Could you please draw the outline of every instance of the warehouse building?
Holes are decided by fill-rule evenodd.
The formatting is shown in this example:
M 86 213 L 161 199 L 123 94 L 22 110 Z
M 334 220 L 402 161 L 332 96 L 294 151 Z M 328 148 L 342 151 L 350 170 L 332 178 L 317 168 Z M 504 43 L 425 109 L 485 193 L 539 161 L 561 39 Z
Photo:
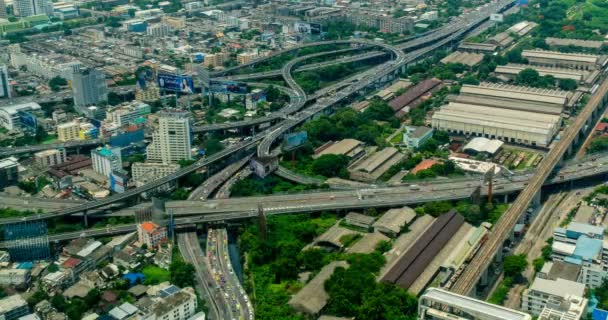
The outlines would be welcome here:
M 462 64 L 467 66 L 472 67 L 479 64 L 484 59 L 484 55 L 480 53 L 464 52 L 460 51 L 456 51 L 440 60 L 441 63 L 446 64 L 451 63 Z
M 544 114 L 535 112 L 491 107 L 451 102 L 432 116 L 432 125 L 434 129 L 447 131 L 451 133 L 476 136 L 482 136 L 493 139 L 498 139 L 506 142 L 517 143 L 535 146 L 547 147 L 560 128 L 561 120 L 560 115 Z
M 510 64 L 512 63 L 502 66 L 497 66 L 494 72 L 497 76 L 506 78 L 512 80 L 516 78 L 519 73 L 525 69 L 532 69 L 538 72 L 540 76 L 552 76 L 557 80 L 561 80 L 570 79 L 576 81 L 579 83 L 589 85 L 594 83 L 597 79 L 599 75 L 599 71 L 588 71 L 584 70 L 554 67 L 548 67 L 531 65 L 517 64 Z
M 403 94 L 397 97 L 389 102 L 389 106 L 396 112 L 396 117 L 403 117 L 409 112 L 410 108 L 416 107 L 423 99 L 425 97 L 440 89 L 442 86 L 442 81 L 434 78 L 424 80 L 409 89 Z
M 377 179 L 394 165 L 401 161 L 405 156 L 395 148 L 390 147 L 366 156 L 353 163 L 348 169 L 349 172 L 352 179 L 365 182 L 370 182 Z
M 534 88 L 501 84 L 485 83 L 478 85 L 463 85 L 461 89 L 460 95 L 447 97 L 450 102 L 500 108 L 533 112 L 538 113 L 558 115 L 562 113 L 565 105 L 566 105 L 571 94 L 566 91 Z
M 459 51 L 464 51 L 483 54 L 491 54 L 495 52 L 497 50 L 498 46 L 491 43 L 484 43 L 466 42 L 462 42 L 458 47 Z
M 417 238 L 415 242 L 392 266 L 382 277 L 380 281 L 393 283 L 405 289 L 409 289 L 410 287 L 425 270 L 435 257 L 459 230 L 465 222 L 463 217 L 453 210 L 438 217 L 426 231 Z
M 597 50 L 601 49 L 604 44 L 604 41 L 583 40 L 579 39 L 574 39 L 558 38 L 548 37 L 544 40 L 546 44 L 552 46 L 565 47 L 572 46 L 584 48 Z
M 566 53 L 554 51 L 536 50 L 523 50 L 522 57 L 528 60 L 530 64 L 553 67 L 561 67 L 585 70 L 593 70 L 600 69 L 606 62 L 606 56 L 595 55 L 591 54 L 571 53 Z
M 362 156 L 365 152 L 363 143 L 361 141 L 354 139 L 344 139 L 338 142 L 330 141 L 316 149 L 313 158 L 317 158 L 323 155 L 333 154 L 334 155 L 345 155 L 352 159 Z
M 509 28 L 507 30 L 508 33 L 512 33 L 516 34 L 521 37 L 522 37 L 528 34 L 531 30 L 535 28 L 538 24 L 534 22 L 524 21 L 517 23 Z
M 324 285 L 325 281 L 329 279 L 337 267 L 348 268 L 348 263 L 344 261 L 335 261 L 323 267 L 316 276 L 291 298 L 288 304 L 294 309 L 299 312 L 311 315 L 318 315 L 321 310 L 327 303 L 329 296 L 325 290 Z
M 416 213 L 412 208 L 408 207 L 401 208 L 394 208 L 389 210 L 380 217 L 373 225 L 375 232 L 380 232 L 388 235 L 393 237 L 399 234 L 404 227 L 412 222 L 416 217 Z

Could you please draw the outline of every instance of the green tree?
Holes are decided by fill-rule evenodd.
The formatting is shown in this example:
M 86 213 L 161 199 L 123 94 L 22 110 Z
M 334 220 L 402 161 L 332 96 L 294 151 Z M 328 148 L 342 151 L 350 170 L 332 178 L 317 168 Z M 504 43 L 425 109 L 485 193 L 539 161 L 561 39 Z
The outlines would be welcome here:
M 313 161 L 312 166 L 312 171 L 316 174 L 328 177 L 344 176 L 344 172 L 345 168 L 349 161 L 348 157 L 344 155 L 327 154 L 321 156 Z
M 505 276 L 515 278 L 521 275 L 521 274 L 526 268 L 528 264 L 525 254 L 521 254 L 517 255 L 513 255 L 507 256 L 504 259 L 503 265 Z
M 183 287 L 194 286 L 194 279 L 193 275 L 195 274 L 195 269 L 193 265 L 185 262 L 180 259 L 174 259 L 171 264 L 169 270 L 171 274 L 171 283 L 172 283 L 179 287 Z
M 52 91 L 56 92 L 60 91 L 62 86 L 66 86 L 68 84 L 66 79 L 63 78 L 59 76 L 57 76 L 49 80 L 48 84 Z
M 559 81 L 559 88 L 563 90 L 570 91 L 576 90 L 576 89 L 578 86 L 577 82 L 575 80 L 571 79 L 563 79 Z
M 530 68 L 526 68 L 519 72 L 516 79 L 516 82 L 521 85 L 525 85 L 532 86 L 536 84 L 540 81 L 540 77 L 539 73 L 535 70 Z

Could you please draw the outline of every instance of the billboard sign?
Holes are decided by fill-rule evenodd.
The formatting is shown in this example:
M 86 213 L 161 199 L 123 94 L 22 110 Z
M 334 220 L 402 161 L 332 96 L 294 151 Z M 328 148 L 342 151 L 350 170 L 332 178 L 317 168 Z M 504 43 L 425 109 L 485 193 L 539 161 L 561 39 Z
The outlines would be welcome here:
M 294 23 L 294 28 L 296 32 L 297 33 L 302 34 L 317 35 L 321 33 L 321 25 L 317 23 L 316 23 L 295 22 L 297 23 Z
M 213 93 L 237 94 L 247 94 L 247 83 L 239 83 L 232 81 L 222 81 L 210 80 L 209 85 L 209 91 Z
M 307 132 L 305 131 L 302 131 L 293 133 L 284 136 L 284 145 L 283 149 L 286 151 L 294 150 L 302 145 L 307 141 L 308 137 Z
M 158 75 L 158 84 L 161 89 L 164 90 L 182 93 L 191 93 L 195 92 L 193 80 L 191 76 L 184 75 L 166 74 L 162 73 Z

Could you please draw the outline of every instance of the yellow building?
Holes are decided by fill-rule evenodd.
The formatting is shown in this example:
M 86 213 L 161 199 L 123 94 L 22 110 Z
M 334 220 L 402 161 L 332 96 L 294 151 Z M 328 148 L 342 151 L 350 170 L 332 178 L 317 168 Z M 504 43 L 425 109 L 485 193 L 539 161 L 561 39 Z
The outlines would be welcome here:
M 57 128 L 58 140 L 62 142 L 69 141 L 78 140 L 79 138 L 79 132 L 80 126 L 79 122 L 75 121 L 70 121 L 72 122 L 63 123 L 58 125 Z

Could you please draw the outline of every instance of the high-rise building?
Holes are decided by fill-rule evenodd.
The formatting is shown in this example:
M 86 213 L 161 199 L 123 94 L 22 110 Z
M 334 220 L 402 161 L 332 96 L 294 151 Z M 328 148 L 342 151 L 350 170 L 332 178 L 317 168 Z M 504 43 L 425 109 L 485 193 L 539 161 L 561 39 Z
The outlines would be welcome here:
M 19 176 L 18 169 L 18 163 L 12 158 L 6 158 L 0 160 L 0 189 L 14 184 L 17 184 Z
M 113 170 L 117 170 L 122 168 L 121 150 L 117 148 L 100 147 L 92 151 L 91 155 L 93 170 L 98 173 L 104 176 L 109 177 Z
M 72 86 L 74 97 L 74 102 L 77 107 L 81 107 L 93 105 L 107 100 L 108 90 L 105 75 L 101 72 L 95 69 L 87 69 L 74 73 L 73 77 Z
M 13 0 L 13 6 L 14 12 L 16 16 L 25 17 L 37 15 L 52 15 L 52 5 L 51 1 L 45 0 Z
M 0 0 L 0 19 L 6 19 L 8 15 L 7 14 L 6 5 L 4 0 Z
M 159 124 L 158 128 L 152 135 L 153 141 L 147 148 L 147 160 L 153 162 L 160 162 L 164 164 L 176 163 L 181 160 L 192 160 L 191 149 L 191 135 L 190 120 L 188 117 L 188 112 L 181 110 L 167 110 L 160 113 Z
M 11 90 L 8 78 L 8 71 L 6 65 L 0 65 L 0 98 L 11 98 Z M 6 15 L 6 7 L 5 9 L 3 0 L 0 0 L 0 18 L 4 18 L 2 17 L 3 11 Z

